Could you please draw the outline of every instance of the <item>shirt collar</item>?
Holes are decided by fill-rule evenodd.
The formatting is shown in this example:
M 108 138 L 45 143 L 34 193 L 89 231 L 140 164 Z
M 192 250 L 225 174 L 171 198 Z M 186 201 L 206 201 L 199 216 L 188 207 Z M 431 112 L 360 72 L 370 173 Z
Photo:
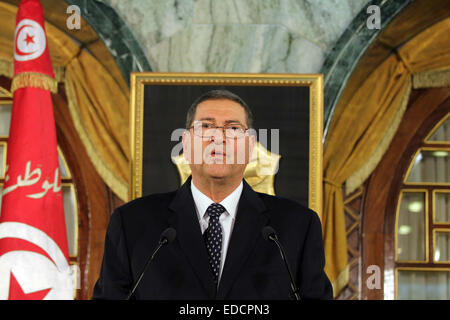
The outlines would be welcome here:
M 207 209 L 214 201 L 204 194 L 196 187 L 191 180 L 191 190 L 192 194 L 197 210 L 199 220 L 203 219 Z M 242 180 L 237 188 L 223 200 L 220 203 L 226 210 L 229 215 L 234 219 L 237 211 L 237 207 L 243 188 L 243 183 Z

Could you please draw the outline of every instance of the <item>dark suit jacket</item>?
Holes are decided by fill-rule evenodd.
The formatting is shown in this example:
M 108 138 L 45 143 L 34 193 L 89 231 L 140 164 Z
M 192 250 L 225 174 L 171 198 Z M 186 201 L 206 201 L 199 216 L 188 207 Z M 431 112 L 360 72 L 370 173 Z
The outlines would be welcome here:
M 106 235 L 105 248 L 100 276 L 94 288 L 93 299 L 124 299 L 139 275 L 147 259 L 156 247 L 162 231 L 171 226 L 177 231 L 176 240 L 160 250 L 146 272 L 134 295 L 135 299 L 248 299 L 252 300 L 265 299 L 289 299 L 291 290 L 288 274 L 277 247 L 273 242 L 264 240 L 261 231 L 264 226 L 269 225 L 275 229 L 284 248 L 302 299 L 332 299 L 332 287 L 324 271 L 324 253 L 320 220 L 316 213 L 291 200 L 254 192 L 245 180 L 218 290 L 214 286 L 206 250 L 190 188 L 190 178 L 179 190 L 173 192 L 146 196 L 132 201 L 116 209 L 112 214 Z

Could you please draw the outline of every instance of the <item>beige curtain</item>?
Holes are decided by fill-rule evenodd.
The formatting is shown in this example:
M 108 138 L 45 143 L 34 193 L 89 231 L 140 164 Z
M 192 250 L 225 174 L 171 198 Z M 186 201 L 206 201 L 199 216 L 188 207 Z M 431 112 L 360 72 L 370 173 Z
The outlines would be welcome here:
M 108 186 L 124 201 L 128 201 L 129 168 L 130 154 L 129 131 L 129 90 L 109 55 L 102 55 L 101 41 L 90 43 L 87 50 L 82 50 L 79 45 L 66 33 L 46 21 L 45 27 L 47 34 L 48 44 L 56 80 L 65 84 L 69 107 L 75 127 L 89 156 L 97 171 Z M 15 23 L 17 7 L 8 3 L 0 2 L 0 73 L 9 77 L 13 77 L 13 46 Z M 90 33 L 85 38 L 93 38 Z M 83 30 L 90 29 L 86 26 Z
M 450 274 L 445 271 L 425 272 L 427 271 L 399 271 L 398 281 L 399 287 L 398 300 L 450 300 Z M 434 288 L 431 290 L 428 288 Z
M 409 41 L 396 53 L 387 58 L 361 85 L 346 105 L 338 104 L 331 123 L 327 140 L 324 147 L 324 208 L 322 221 L 323 225 L 325 252 L 327 261 L 325 269 L 333 284 L 336 296 L 348 282 L 349 276 L 349 269 L 347 255 L 347 246 L 342 188 L 344 183 L 348 184 L 347 190 L 353 190 L 363 183 L 376 166 L 387 148 L 400 122 L 405 110 L 411 88 L 413 74 L 433 70 L 438 70 L 450 67 L 450 18 L 439 22 L 425 30 Z

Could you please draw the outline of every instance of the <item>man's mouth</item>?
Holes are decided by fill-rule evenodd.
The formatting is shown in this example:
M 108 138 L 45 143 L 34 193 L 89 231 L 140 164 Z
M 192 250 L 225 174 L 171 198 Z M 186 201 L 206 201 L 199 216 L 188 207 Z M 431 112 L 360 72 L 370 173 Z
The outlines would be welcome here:
M 226 153 L 222 152 L 220 152 L 212 151 L 211 154 L 212 157 L 221 157 L 226 156 Z

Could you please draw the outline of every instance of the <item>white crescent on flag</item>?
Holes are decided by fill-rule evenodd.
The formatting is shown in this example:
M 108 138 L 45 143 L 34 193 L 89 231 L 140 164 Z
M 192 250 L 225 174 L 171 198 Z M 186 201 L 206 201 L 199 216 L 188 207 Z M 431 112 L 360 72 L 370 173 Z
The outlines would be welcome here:
M 65 299 L 69 300 L 73 298 L 74 290 L 74 280 L 73 273 L 57 243 L 53 241 L 49 236 L 42 231 L 29 225 L 16 222 L 5 222 L 0 224 L 0 240 L 7 238 L 14 238 L 24 240 L 34 244 L 45 252 L 47 256 L 36 252 L 20 250 L 12 250 L 0 256 L 0 300 L 8 299 L 12 276 L 16 279 L 25 294 L 42 290 L 49 289 L 48 293 L 44 299 Z M 52 275 L 50 278 L 46 275 Z
M 29 19 L 23 19 L 16 27 L 14 39 L 15 39 L 15 45 L 14 56 L 15 60 L 20 61 L 26 61 L 35 59 L 42 55 L 45 50 L 46 46 L 46 40 L 45 33 L 41 25 L 33 20 Z

